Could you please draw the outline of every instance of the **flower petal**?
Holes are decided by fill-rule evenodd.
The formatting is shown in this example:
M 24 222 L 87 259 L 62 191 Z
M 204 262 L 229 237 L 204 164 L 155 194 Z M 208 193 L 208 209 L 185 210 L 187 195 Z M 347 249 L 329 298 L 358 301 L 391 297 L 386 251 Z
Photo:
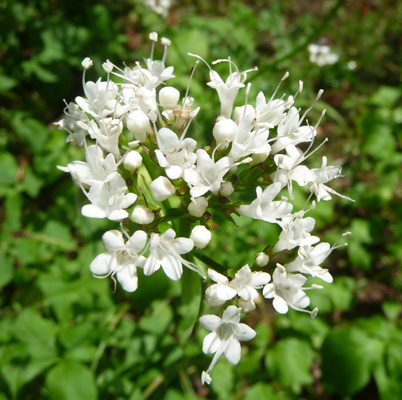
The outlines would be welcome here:
M 239 341 L 233 337 L 231 337 L 228 344 L 227 345 L 226 349 L 224 350 L 224 354 L 226 358 L 231 364 L 236 365 L 240 361 L 241 355 L 241 347 Z

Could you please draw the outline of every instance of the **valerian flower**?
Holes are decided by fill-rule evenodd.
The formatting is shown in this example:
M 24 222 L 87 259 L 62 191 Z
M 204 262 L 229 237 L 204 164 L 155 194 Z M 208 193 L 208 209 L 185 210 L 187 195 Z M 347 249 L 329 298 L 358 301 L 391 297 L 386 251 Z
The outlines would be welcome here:
M 144 271 L 145 275 L 151 275 L 162 266 L 165 273 L 171 280 L 179 280 L 183 272 L 182 265 L 198 272 L 194 265 L 190 262 L 182 258 L 180 254 L 185 254 L 191 251 L 194 247 L 194 243 L 191 239 L 181 237 L 176 239 L 176 232 L 172 229 L 168 229 L 165 233 L 160 236 L 154 232 L 151 235 L 149 246 L 150 253 L 144 266 Z
M 211 363 L 208 369 L 202 373 L 202 383 L 211 383 L 210 373 L 218 360 L 223 353 L 226 358 L 231 364 L 236 365 L 240 361 L 241 355 L 241 350 L 240 341 L 249 341 L 255 337 L 256 332 L 246 324 L 240 323 L 240 319 L 241 309 L 234 306 L 229 306 L 224 312 L 221 318 L 214 315 L 205 315 L 200 318 L 201 325 L 206 329 L 212 331 L 204 338 L 203 347 L 203 352 L 207 354 L 211 353 L 215 353 Z
M 115 276 L 125 291 L 132 292 L 136 290 L 138 286 L 137 267 L 143 267 L 146 259 L 140 254 L 143 250 L 146 244 L 147 236 L 145 232 L 140 230 L 136 231 L 125 243 L 122 234 L 118 230 L 113 230 L 105 233 L 102 238 L 106 252 L 99 255 L 93 260 L 90 266 L 91 272 L 97 277 Z
M 278 265 L 273 274 L 273 282 L 266 285 L 263 290 L 263 294 L 265 298 L 273 298 L 273 306 L 277 312 L 283 314 L 287 313 L 289 307 L 290 307 L 298 311 L 306 312 L 310 314 L 313 319 L 316 315 L 319 309 L 315 308 L 312 312 L 304 309 L 310 304 L 310 300 L 303 290 L 309 289 L 311 288 L 303 288 L 304 283 L 306 282 L 307 278 L 300 274 L 293 274 L 287 273 L 286 269 L 282 266 Z M 316 284 L 313 288 L 323 288 L 317 285 Z

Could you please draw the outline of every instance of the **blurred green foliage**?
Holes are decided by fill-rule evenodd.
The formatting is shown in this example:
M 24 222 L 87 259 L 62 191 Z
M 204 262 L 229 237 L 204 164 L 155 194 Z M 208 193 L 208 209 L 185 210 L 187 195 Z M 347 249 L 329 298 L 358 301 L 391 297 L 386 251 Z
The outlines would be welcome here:
M 0 2 L 0 269 L 1 304 L 0 335 L 0 399 L 24 400 L 161 399 L 173 400 L 210 399 L 367 399 L 398 400 L 402 398 L 402 332 L 401 328 L 402 254 L 402 101 L 401 68 L 402 4 L 391 1 L 343 1 L 198 1 L 176 0 L 165 19 L 147 8 L 142 0 L 65 1 L 55 0 L 4 0 Z M 83 194 L 55 167 L 83 157 L 81 150 L 65 144 L 65 135 L 51 126 L 62 115 L 64 97 L 68 102 L 81 92 L 81 60 L 88 55 L 96 62 L 90 79 L 102 74 L 101 62 L 108 58 L 117 64 L 143 58 L 149 52 L 148 34 L 152 30 L 172 40 L 168 62 L 176 67 L 175 85 L 185 91 L 193 60 L 185 55 L 189 50 L 209 60 L 231 56 L 242 70 L 258 65 L 260 71 L 249 75 L 253 83 L 251 97 L 261 90 L 270 95 L 286 70 L 292 74 L 280 90 L 289 93 L 296 91 L 299 78 L 305 82 L 305 89 L 298 99 L 300 107 L 308 108 L 320 87 L 327 91 L 309 117 L 316 122 L 322 109 L 328 109 L 318 138 L 330 137 L 326 152 L 333 163 L 342 163 L 345 177 L 334 182 L 333 188 L 357 200 L 353 205 L 342 200 L 318 205 L 315 215 L 322 239 L 333 242 L 346 230 L 352 231 L 347 251 L 337 250 L 326 263 L 336 280 L 322 291 L 311 294 L 312 303 L 320 308 L 320 315 L 314 320 L 291 310 L 288 315 L 275 315 L 271 306 L 263 303 L 247 322 L 258 331 L 256 339 L 247 347 L 237 368 L 223 360 L 216 366 L 211 387 L 200 386 L 200 374 L 210 361 L 201 351 L 205 331 L 196 325 L 200 300 L 200 283 L 183 292 L 181 286 L 158 273 L 140 281 L 139 290 L 133 294 L 113 290 L 112 282 L 92 278 L 88 267 L 93 258 L 103 250 L 100 236 L 114 225 L 107 221 L 86 220 L 79 214 Z M 256 220 L 238 228 L 235 236 L 229 222 L 219 221 L 223 241 L 210 248 L 207 255 L 223 265 L 235 269 L 253 261 L 254 255 L 277 238 L 275 227 L 264 231 Z M 202 109 L 194 137 L 208 139 L 219 102 L 205 86 L 207 72 L 200 65 L 190 91 Z M 310 40 L 327 42 L 340 58 L 337 64 L 320 68 L 309 63 L 306 47 Z M 320 164 L 319 155 L 311 162 Z

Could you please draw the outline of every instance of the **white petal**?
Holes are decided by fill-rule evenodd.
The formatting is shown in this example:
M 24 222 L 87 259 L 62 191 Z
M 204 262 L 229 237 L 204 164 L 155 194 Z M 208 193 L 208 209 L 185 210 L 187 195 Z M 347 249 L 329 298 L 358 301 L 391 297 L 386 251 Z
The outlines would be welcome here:
M 182 268 L 182 262 L 173 256 L 169 255 L 162 257 L 161 264 L 163 269 L 166 274 L 170 279 L 174 280 L 178 280 L 181 276 L 183 271 Z
M 138 230 L 133 234 L 127 242 L 126 245 L 135 250 L 136 253 L 139 253 L 145 246 L 147 239 L 147 235 L 144 231 L 140 230 Z
M 240 319 L 240 315 L 241 309 L 240 309 L 235 306 L 229 306 L 224 312 L 222 318 L 223 321 L 227 322 L 231 322 L 236 324 L 239 323 Z
M 160 268 L 160 260 L 159 260 L 154 256 L 151 254 L 147 259 L 144 266 L 144 274 L 147 275 L 147 276 L 152 274 Z
M 221 318 L 215 315 L 206 315 L 202 316 L 199 320 L 201 325 L 206 329 L 211 331 L 215 331 L 218 329 L 222 322 Z
M 138 285 L 138 279 L 135 266 L 131 265 L 128 265 L 120 271 L 116 273 L 117 279 L 120 283 L 121 284 L 123 289 L 128 292 L 133 292 L 137 289 Z
M 231 364 L 236 365 L 240 361 L 241 355 L 241 347 L 239 341 L 233 337 L 231 338 L 230 338 L 226 348 L 224 352 L 224 354 L 226 358 Z
M 256 331 L 247 325 L 243 323 L 241 323 L 236 327 L 235 331 L 235 335 L 238 340 L 244 341 L 248 341 L 253 339 L 256 335 Z
M 120 249 L 124 246 L 124 242 L 123 237 L 121 232 L 116 230 L 110 230 L 112 231 L 108 231 L 103 234 L 102 239 L 104 246 L 107 251 L 115 251 Z
M 267 284 L 263 289 L 263 295 L 264 297 L 269 299 L 274 297 L 275 296 L 274 285 L 274 284 L 270 283 L 272 284 Z
M 213 281 L 221 283 L 226 283 L 228 282 L 228 278 L 212 269 L 208 269 L 208 275 Z
M 247 300 L 252 300 L 258 297 L 258 293 L 255 289 L 250 286 L 245 286 L 245 287 L 238 291 L 238 295 L 244 300 L 249 301 Z
M 112 268 L 113 255 L 110 253 L 103 253 L 99 255 L 91 262 L 90 267 L 91 272 L 95 275 L 102 276 L 107 275 L 112 272 L 113 272 L 111 266 Z
M 252 282 L 255 287 L 259 287 L 265 285 L 270 281 L 271 277 L 269 273 L 263 272 L 253 272 L 251 278 Z
M 283 314 L 287 313 L 288 309 L 288 305 L 285 300 L 280 297 L 276 296 L 273 301 L 273 306 L 278 313 Z
M 174 240 L 172 244 L 174 249 L 180 254 L 185 254 L 189 252 L 193 249 L 194 245 L 194 243 L 191 239 L 187 238 L 178 238 Z
M 204 338 L 202 350 L 205 354 L 215 353 L 221 343 L 221 339 L 219 338 L 215 332 L 211 332 Z
M 87 205 L 85 205 L 83 206 L 81 211 L 82 215 L 83 215 L 90 218 L 105 218 L 107 215 L 104 210 L 91 204 Z
M 128 213 L 124 210 L 114 210 L 116 211 L 112 211 L 108 216 L 108 219 L 114 221 L 120 221 L 128 217 Z

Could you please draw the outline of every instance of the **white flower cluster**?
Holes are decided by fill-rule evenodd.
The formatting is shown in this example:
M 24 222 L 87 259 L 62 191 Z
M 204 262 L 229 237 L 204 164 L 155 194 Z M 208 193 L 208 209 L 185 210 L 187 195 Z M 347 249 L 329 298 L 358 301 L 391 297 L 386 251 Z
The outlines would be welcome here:
M 327 65 L 331 65 L 337 62 L 339 58 L 337 54 L 332 52 L 328 45 L 320 45 L 312 43 L 308 45 L 308 50 L 310 54 L 309 58 L 310 62 L 314 63 L 321 67 Z
M 234 267 L 237 271 L 232 279 L 211 268 L 206 273 L 214 283 L 206 289 L 205 297 L 210 306 L 219 306 L 232 301 L 221 317 L 206 314 L 200 320 L 202 326 L 211 331 L 204 340 L 203 352 L 216 353 L 208 370 L 202 374 L 202 382 L 211 383 L 210 372 L 222 353 L 233 364 L 239 363 L 241 352 L 239 341 L 250 341 L 257 333 L 240 321 L 241 312 L 248 313 L 256 308 L 255 302 L 261 289 L 263 297 L 272 300 L 276 312 L 286 313 L 289 307 L 316 316 L 318 309 L 306 310 L 310 303 L 306 290 L 322 287 L 315 284 L 305 287 L 308 275 L 329 282 L 333 281 L 330 272 L 320 266 L 335 247 L 311 235 L 316 220 L 305 215 L 321 200 L 328 201 L 334 194 L 347 199 L 327 186 L 328 182 L 340 176 L 342 168 L 328 165 L 324 156 L 321 167 L 311 169 L 303 163 L 319 146 L 312 150 L 319 121 L 314 127 L 308 124 L 306 117 L 312 106 L 303 114 L 294 105 L 295 96 L 303 89 L 301 81 L 296 95 L 274 99 L 278 88 L 268 100 L 262 92 L 257 95 L 254 107 L 248 101 L 251 83 L 246 83 L 247 74 L 254 70 L 240 71 L 230 58 L 217 60 L 212 64 L 225 62 L 229 67 L 229 74 L 225 81 L 202 57 L 191 54 L 196 60 L 190 79 L 189 86 L 197 65 L 202 61 L 209 69 L 209 86 L 217 91 L 221 108 L 212 131 L 210 146 L 200 146 L 194 139 L 186 137 L 192 121 L 200 111 L 186 91 L 183 98 L 177 88 L 166 86 L 165 81 L 174 77 L 173 68 L 165 65 L 169 39 L 161 39 L 165 50 L 161 60 L 153 60 L 154 45 L 158 40 L 157 33 L 151 33 L 152 51 L 144 69 L 138 61 L 133 67 L 121 69 L 108 61 L 102 65 L 107 75 L 106 81 L 86 82 L 85 71 L 93 65 L 89 58 L 83 61 L 83 85 L 85 97 L 79 97 L 65 108 L 66 117 L 56 124 L 70 134 L 67 139 L 85 147 L 86 161 L 73 161 L 60 169 L 70 174 L 90 202 L 81 209 L 84 217 L 105 218 L 120 222 L 120 230 L 107 231 L 102 238 L 106 251 L 95 258 L 89 267 L 96 277 L 116 277 L 124 290 L 132 292 L 138 288 L 137 268 L 142 268 L 145 275 L 150 275 L 161 268 L 170 279 L 177 280 L 181 278 L 184 266 L 205 277 L 202 268 L 191 253 L 194 248 L 203 249 L 208 245 L 217 226 L 213 221 L 214 215 L 222 214 L 228 219 L 234 214 L 277 224 L 282 231 L 271 253 L 295 249 L 296 259 L 284 265 L 277 264 L 271 275 L 257 268 L 268 267 L 269 259 L 265 249 L 257 254 L 252 266 Z M 293 210 L 293 182 L 307 189 L 308 197 L 304 209 Z M 242 204 L 241 191 L 256 187 L 256 198 L 249 204 Z M 245 88 L 245 105 L 234 108 L 234 102 L 241 88 Z M 113 83 L 111 75 L 116 75 L 121 83 Z

